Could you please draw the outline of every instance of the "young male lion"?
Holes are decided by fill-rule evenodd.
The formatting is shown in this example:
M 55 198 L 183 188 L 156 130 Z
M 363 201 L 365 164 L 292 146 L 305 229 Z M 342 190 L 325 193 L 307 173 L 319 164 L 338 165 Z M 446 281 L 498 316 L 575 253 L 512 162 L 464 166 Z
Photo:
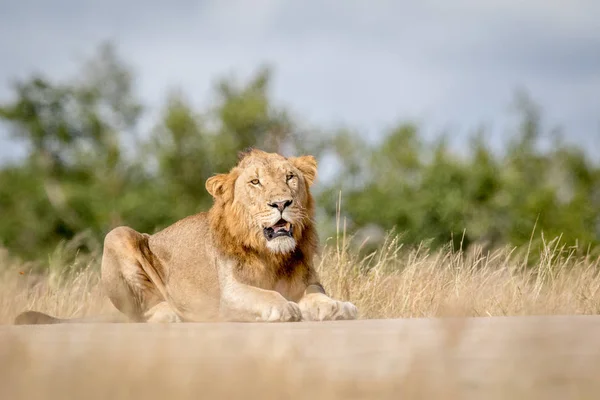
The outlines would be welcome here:
M 171 322 L 221 320 L 238 321 L 286 321 L 355 319 L 358 311 L 353 304 L 332 299 L 326 295 L 313 266 L 313 259 L 318 243 L 314 220 L 314 201 L 309 189 L 316 177 L 317 165 L 315 157 L 309 156 L 287 158 L 255 149 L 242 154 L 238 164 L 227 173 L 214 176 L 206 180 L 206 189 L 215 199 L 210 211 L 187 217 L 153 235 L 139 233 L 128 227 L 118 227 L 108 233 L 105 239 L 101 271 L 102 284 L 112 303 L 131 320 L 142 322 Z M 40 313 L 29 312 L 17 317 L 17 323 L 62 321 Z

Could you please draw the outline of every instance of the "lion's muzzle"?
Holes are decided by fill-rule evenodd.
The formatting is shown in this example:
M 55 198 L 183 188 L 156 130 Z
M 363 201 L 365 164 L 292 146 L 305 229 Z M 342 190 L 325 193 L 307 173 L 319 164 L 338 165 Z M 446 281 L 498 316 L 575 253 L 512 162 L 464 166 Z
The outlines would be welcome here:
M 278 237 L 293 237 L 293 225 L 281 218 L 277 223 L 270 227 L 264 228 L 263 231 L 265 238 L 269 241 L 274 239 Z

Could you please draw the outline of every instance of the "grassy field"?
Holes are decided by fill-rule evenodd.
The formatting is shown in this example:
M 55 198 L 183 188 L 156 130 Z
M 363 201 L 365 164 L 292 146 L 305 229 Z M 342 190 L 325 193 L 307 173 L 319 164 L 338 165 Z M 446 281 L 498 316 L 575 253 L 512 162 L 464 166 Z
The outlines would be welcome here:
M 342 238 L 325 247 L 317 262 L 319 272 L 325 287 L 334 297 L 354 302 L 359 309 L 361 318 L 398 318 L 448 316 L 492 316 L 597 314 L 600 310 L 600 298 L 597 294 L 600 287 L 599 258 L 579 254 L 578 249 L 560 246 L 558 240 L 546 243 L 540 248 L 513 249 L 508 247 L 485 253 L 475 246 L 467 252 L 458 252 L 447 249 L 433 252 L 424 247 L 405 250 L 397 237 L 391 237 L 376 251 L 365 256 L 359 256 L 352 241 Z M 32 273 L 28 265 L 10 258 L 6 250 L 0 254 L 0 323 L 10 323 L 16 314 L 27 309 L 34 309 L 62 317 L 72 317 L 114 313 L 114 308 L 103 295 L 99 282 L 99 255 L 75 255 L 67 244 L 58 248 L 48 261 L 49 266 L 44 273 Z

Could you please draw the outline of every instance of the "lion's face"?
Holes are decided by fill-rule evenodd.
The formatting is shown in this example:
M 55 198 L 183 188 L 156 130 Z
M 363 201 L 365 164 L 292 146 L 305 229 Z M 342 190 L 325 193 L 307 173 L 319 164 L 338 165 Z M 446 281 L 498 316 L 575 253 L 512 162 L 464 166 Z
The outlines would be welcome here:
M 230 213 L 238 219 L 235 223 L 243 225 L 252 237 L 250 242 L 260 244 L 275 253 L 288 253 L 294 250 L 305 226 L 310 223 L 310 216 L 307 207 L 310 200 L 309 188 L 316 176 L 316 160 L 311 156 L 288 158 L 276 154 L 253 150 L 243 158 L 237 166 L 228 174 L 218 175 L 207 180 L 207 189 L 214 196 L 228 203 L 225 211 Z M 232 192 L 226 191 L 229 183 Z

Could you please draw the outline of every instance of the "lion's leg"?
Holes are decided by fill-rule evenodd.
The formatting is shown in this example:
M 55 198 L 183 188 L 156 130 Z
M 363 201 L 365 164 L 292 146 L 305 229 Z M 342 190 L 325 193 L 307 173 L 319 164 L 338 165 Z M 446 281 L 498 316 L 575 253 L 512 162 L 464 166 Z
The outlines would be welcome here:
M 144 270 L 142 263 L 150 264 L 146 257 L 148 253 L 147 242 L 147 236 L 127 227 L 118 227 L 109 232 L 105 239 L 101 271 L 104 290 L 115 307 L 134 321 L 139 322 L 170 319 L 166 317 L 168 306 L 156 285 Z
M 301 313 L 297 304 L 289 301 L 276 291 L 263 289 L 245 284 L 237 280 L 233 272 L 233 262 L 229 261 L 225 261 L 221 265 L 219 276 L 221 290 L 220 309 L 221 318 L 225 320 L 236 321 L 288 322 L 289 321 L 299 321 L 301 317 Z

